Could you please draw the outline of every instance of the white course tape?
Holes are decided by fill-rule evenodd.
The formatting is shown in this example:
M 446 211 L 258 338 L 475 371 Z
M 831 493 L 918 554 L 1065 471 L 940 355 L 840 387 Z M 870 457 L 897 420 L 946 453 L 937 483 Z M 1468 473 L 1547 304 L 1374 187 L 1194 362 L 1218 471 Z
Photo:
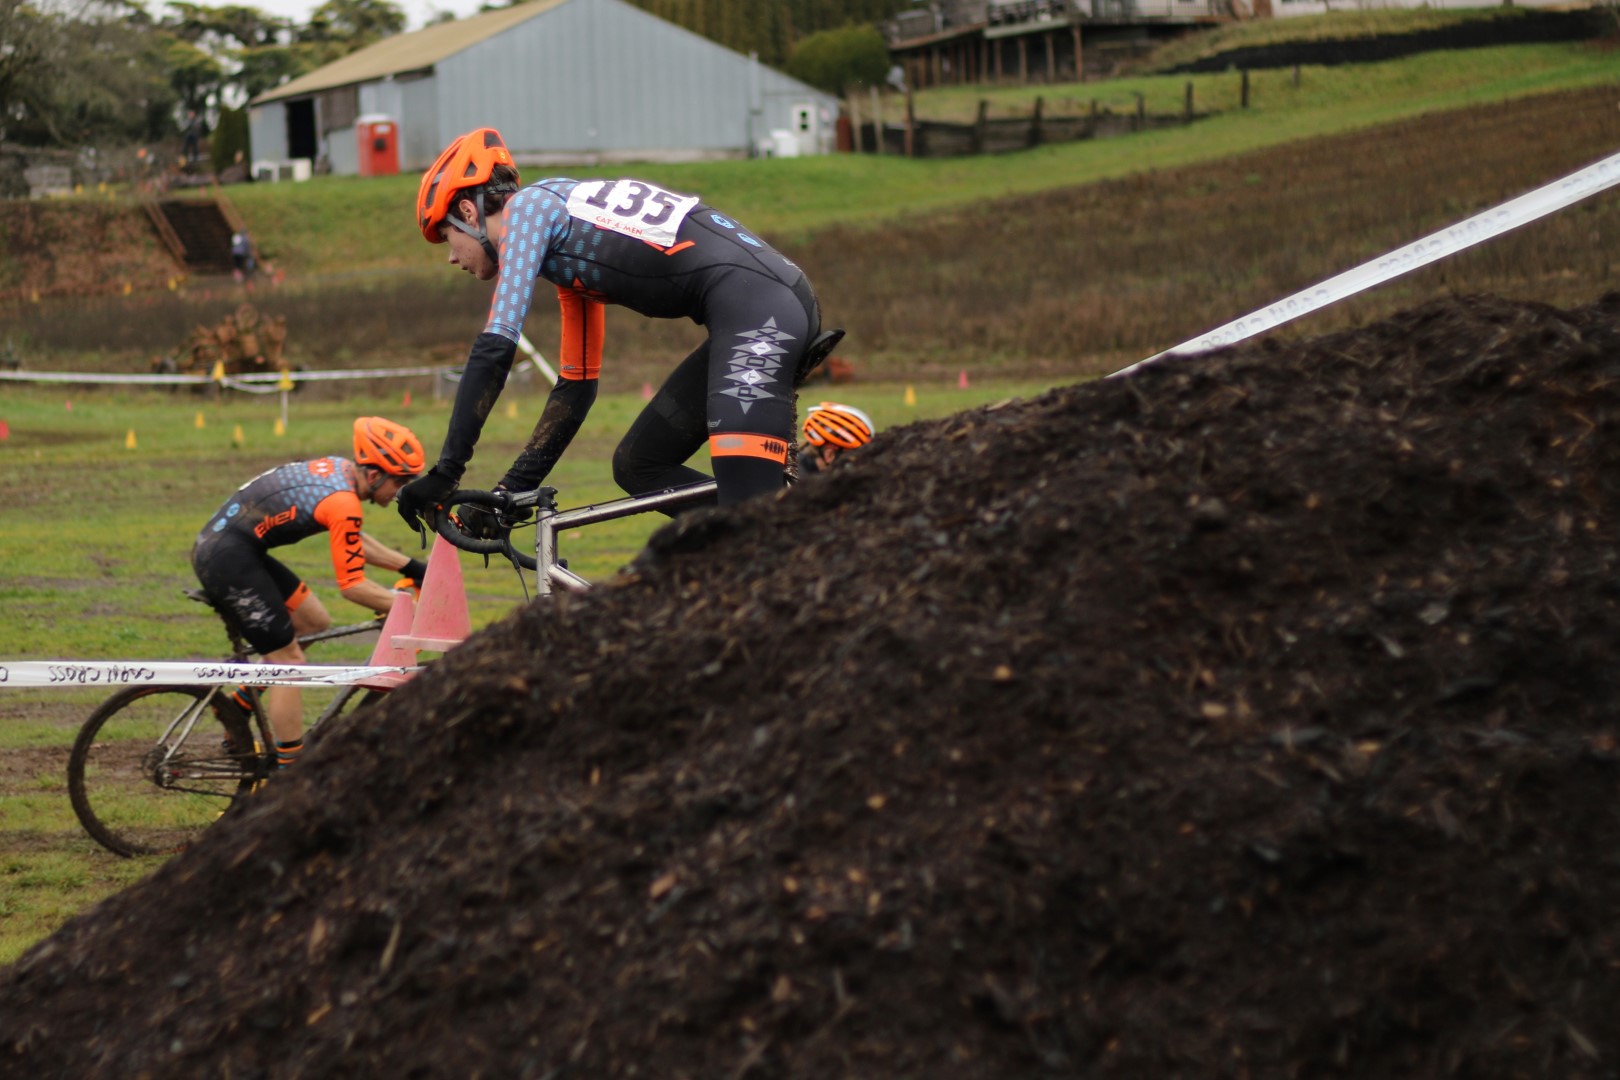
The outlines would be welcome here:
M 1181 344 L 1111 373 L 1110 378 L 1131 372 L 1170 356 L 1200 353 L 1241 341 L 1562 209 L 1620 183 L 1620 153 L 1577 172 L 1377 258 Z
M 237 684 L 253 686 L 284 685 L 348 685 L 383 676 L 408 676 L 420 670 L 416 667 L 380 666 L 286 665 L 218 662 L 104 661 L 0 661 L 0 687 L 124 686 L 129 685 L 188 685 L 203 686 Z
M 300 382 L 387 378 L 439 374 L 449 369 L 442 367 L 403 367 L 399 368 L 286 372 L 236 374 L 216 381 L 212 375 L 192 374 L 143 374 L 44 372 L 26 370 L 0 371 L 0 381 L 51 383 L 165 385 L 204 385 L 218 381 L 239 389 L 237 383 L 274 383 L 277 390 L 283 377 L 294 383 Z

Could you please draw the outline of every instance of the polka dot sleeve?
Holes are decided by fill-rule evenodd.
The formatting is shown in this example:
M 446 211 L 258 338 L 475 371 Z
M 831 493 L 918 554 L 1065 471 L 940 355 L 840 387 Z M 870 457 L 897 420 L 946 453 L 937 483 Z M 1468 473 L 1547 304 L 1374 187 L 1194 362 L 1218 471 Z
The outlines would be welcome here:
M 566 207 L 566 189 L 561 195 L 549 188 L 535 185 L 522 189 L 507 202 L 503 216 L 505 230 L 500 249 L 500 268 L 485 330 L 516 343 L 533 301 L 535 284 L 547 253 L 567 232 L 570 219 Z

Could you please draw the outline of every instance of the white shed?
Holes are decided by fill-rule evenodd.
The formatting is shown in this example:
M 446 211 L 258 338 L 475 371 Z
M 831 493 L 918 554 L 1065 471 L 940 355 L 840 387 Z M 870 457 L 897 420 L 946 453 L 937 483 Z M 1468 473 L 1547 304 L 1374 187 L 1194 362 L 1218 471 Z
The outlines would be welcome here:
M 454 136 L 483 125 L 499 128 L 519 166 L 825 153 L 834 148 L 837 99 L 620 0 L 534 0 L 520 5 L 393 36 L 260 95 L 249 104 L 255 175 L 301 177 L 321 158 L 339 175 L 425 169 Z

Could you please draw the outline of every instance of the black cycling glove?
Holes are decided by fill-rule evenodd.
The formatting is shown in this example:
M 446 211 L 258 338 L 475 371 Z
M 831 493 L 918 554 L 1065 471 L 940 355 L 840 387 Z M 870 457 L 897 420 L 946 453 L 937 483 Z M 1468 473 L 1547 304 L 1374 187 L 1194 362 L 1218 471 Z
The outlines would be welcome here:
M 425 521 L 428 528 L 434 528 L 448 498 L 457 488 L 458 482 L 442 474 L 437 465 L 426 473 L 400 488 L 396 496 L 396 505 L 401 518 L 414 530 L 421 530 Z

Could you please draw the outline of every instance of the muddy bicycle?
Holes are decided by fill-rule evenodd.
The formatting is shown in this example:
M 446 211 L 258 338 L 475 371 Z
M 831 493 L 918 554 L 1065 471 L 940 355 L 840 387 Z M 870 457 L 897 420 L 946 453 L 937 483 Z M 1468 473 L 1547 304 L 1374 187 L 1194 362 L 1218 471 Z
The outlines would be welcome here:
M 89 835 L 109 850 L 124 856 L 173 853 L 186 847 L 234 801 L 252 793 L 276 771 L 274 742 L 259 690 L 244 689 L 245 706 L 225 685 L 139 685 L 118 691 L 99 706 L 82 725 L 68 760 L 68 789 L 75 814 Z M 591 587 L 558 555 L 559 532 L 634 515 L 694 506 L 712 500 L 717 486 L 711 481 L 559 511 L 554 487 L 518 494 L 458 489 L 447 508 L 476 506 L 493 511 L 502 525 L 499 537 L 479 538 L 462 531 L 455 516 L 441 517 L 435 528 L 452 546 L 483 555 L 501 554 L 519 568 L 537 572 L 537 593 L 548 596 L 556 587 L 580 592 Z M 308 727 L 375 702 L 391 690 L 355 683 L 343 687 Z M 232 645 L 231 663 L 247 663 L 255 657 L 234 621 L 195 589 L 185 595 L 208 605 L 223 622 Z M 382 619 L 331 628 L 298 639 L 303 645 L 380 630 Z M 513 529 L 536 529 L 533 556 L 512 542 Z
M 434 522 L 437 533 L 459 549 L 485 555 L 500 554 L 517 566 L 536 573 L 538 595 L 545 596 L 559 588 L 572 592 L 586 592 L 592 584 L 569 569 L 558 548 L 560 532 L 650 512 L 665 512 L 703 505 L 713 501 L 718 486 L 713 479 L 563 510 L 558 508 L 554 486 L 521 493 L 458 489 L 447 498 L 447 513 Z M 462 530 L 454 511 L 461 506 L 471 506 L 492 512 L 498 525 L 498 535 L 486 537 L 473 536 Z M 531 527 L 536 529 L 532 555 L 512 541 L 513 534 Z
M 237 695 L 227 686 L 176 685 L 137 685 L 118 691 L 100 705 L 81 726 L 70 754 L 67 775 L 70 800 L 82 827 L 101 845 L 122 856 L 172 853 L 186 847 L 235 800 L 252 792 L 276 770 L 274 743 L 260 690 L 246 687 Z M 310 726 L 376 701 L 388 691 L 357 685 L 343 686 Z M 231 664 L 249 663 L 256 656 L 233 621 L 198 590 L 184 590 L 188 597 L 208 605 L 222 619 L 231 643 Z M 381 619 L 334 627 L 298 638 L 302 646 L 379 630 Z

